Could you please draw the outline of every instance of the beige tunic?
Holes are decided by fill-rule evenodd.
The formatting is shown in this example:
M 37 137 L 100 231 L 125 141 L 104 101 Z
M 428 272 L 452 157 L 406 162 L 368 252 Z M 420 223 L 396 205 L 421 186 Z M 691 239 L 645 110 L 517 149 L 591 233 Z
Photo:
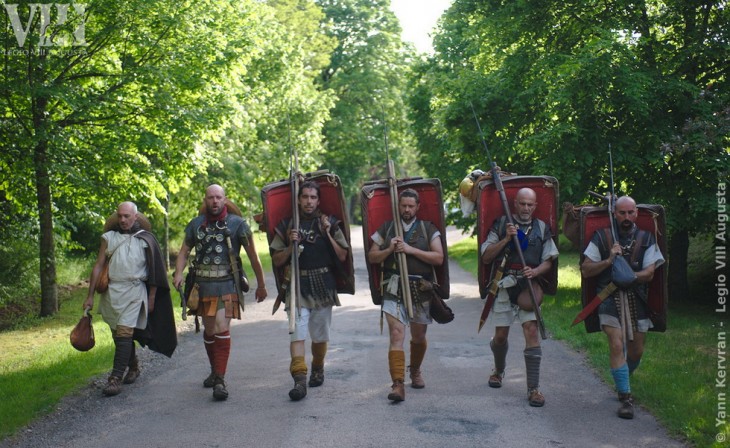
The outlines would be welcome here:
M 145 256 L 146 242 L 129 234 L 122 234 L 116 231 L 110 231 L 103 234 L 102 238 L 107 242 L 106 256 L 112 254 L 109 264 L 109 290 L 101 296 L 100 309 L 104 321 L 108 323 L 111 329 L 115 330 L 118 325 L 134 328 L 144 329 L 147 324 L 147 316 L 148 298 L 145 282 L 148 277 Z

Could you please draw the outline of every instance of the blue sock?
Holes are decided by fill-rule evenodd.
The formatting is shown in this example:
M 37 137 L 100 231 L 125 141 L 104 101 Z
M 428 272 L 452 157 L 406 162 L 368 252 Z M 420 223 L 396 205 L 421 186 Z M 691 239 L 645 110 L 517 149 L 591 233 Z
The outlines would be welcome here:
M 616 385 L 618 393 L 630 393 L 629 368 L 627 364 L 625 364 L 620 367 L 615 369 L 610 369 Z
M 629 375 L 631 375 L 639 366 L 641 362 L 641 357 L 637 360 L 633 360 L 629 358 L 627 358 L 627 363 L 629 370 Z

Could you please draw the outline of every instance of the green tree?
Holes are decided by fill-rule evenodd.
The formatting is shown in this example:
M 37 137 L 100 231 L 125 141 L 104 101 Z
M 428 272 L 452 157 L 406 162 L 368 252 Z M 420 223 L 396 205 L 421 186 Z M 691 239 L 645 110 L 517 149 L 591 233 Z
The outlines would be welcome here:
M 670 234 L 670 276 L 673 299 L 687 297 L 686 262 L 688 235 L 707 230 L 714 221 L 712 202 L 719 179 L 726 179 L 730 165 L 727 135 L 719 130 L 727 128 L 727 75 L 728 13 L 722 1 L 687 2 L 683 1 L 642 2 L 556 1 L 523 2 L 456 0 L 443 18 L 435 42 L 436 56 L 418 69 L 418 85 L 411 99 L 422 155 L 436 148 L 432 158 L 451 162 L 431 165 L 430 175 L 452 175 L 455 168 L 463 169 L 461 177 L 472 167 L 487 165 L 468 103 L 474 104 L 497 163 L 507 170 L 523 173 L 550 173 L 560 180 L 562 198 L 578 202 L 586 198 L 586 190 L 607 191 L 607 147 L 612 146 L 620 193 L 629 193 L 640 201 L 667 205 Z
M 54 224 L 64 220 L 58 205 L 90 214 L 108 213 L 116 202 L 129 198 L 162 211 L 160 201 L 208 164 L 208 155 L 195 143 L 220 135 L 220 122 L 232 105 L 226 92 L 232 70 L 246 66 L 250 54 L 267 35 L 256 19 L 262 6 L 256 1 L 133 1 L 123 2 L 100 0 L 62 12 L 62 4 L 47 4 L 49 29 L 42 29 L 43 6 L 20 1 L 16 11 L 6 5 L 6 32 L 0 37 L 5 54 L 0 80 L 1 98 L 0 135 L 5 147 L 0 157 L 0 189 L 6 202 L 38 218 L 40 263 L 41 315 L 53 314 L 58 308 L 55 272 L 56 255 Z M 18 28 L 28 33 L 16 40 Z
M 342 179 L 348 196 L 355 197 L 364 180 L 386 177 L 385 136 L 387 127 L 387 139 L 391 158 L 399 162 L 400 175 L 415 175 L 419 172 L 413 154 L 415 145 L 405 105 L 405 93 L 414 51 L 412 47 L 404 45 L 400 37 L 401 29 L 397 19 L 389 8 L 390 0 L 318 0 L 327 17 L 326 30 L 337 42 L 330 64 L 321 71 L 320 81 L 323 88 L 335 94 L 336 104 L 324 129 L 327 152 L 322 166 L 336 172 Z

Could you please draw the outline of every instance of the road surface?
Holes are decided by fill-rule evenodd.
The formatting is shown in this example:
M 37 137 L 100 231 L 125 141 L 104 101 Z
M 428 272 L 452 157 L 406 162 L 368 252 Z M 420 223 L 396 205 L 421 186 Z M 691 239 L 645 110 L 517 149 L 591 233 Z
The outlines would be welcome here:
M 521 329 L 513 327 L 503 388 L 491 390 L 486 383 L 493 363 L 488 344 L 494 328 L 488 325 L 477 335 L 478 314 L 482 306 L 474 277 L 451 263 L 451 307 L 457 316 L 451 324 L 429 326 L 428 351 L 422 368 L 427 388 L 418 391 L 406 386 L 406 401 L 394 404 L 386 399 L 391 385 L 387 363 L 388 336 L 379 329 L 380 312 L 370 299 L 360 226 L 352 230 L 357 294 L 340 296 L 343 306 L 334 310 L 332 333 L 323 386 L 309 389 L 308 397 L 298 403 L 290 401 L 287 394 L 293 383 L 289 373 L 289 353 L 286 317 L 283 310 L 271 317 L 272 296 L 261 304 L 247 303 L 244 318 L 232 326 L 232 351 L 226 379 L 230 396 L 226 402 L 213 401 L 210 390 L 201 386 L 209 371 L 201 335 L 189 330 L 180 334 L 179 346 L 171 359 L 141 349 L 143 374 L 135 384 L 123 387 L 122 395 L 104 398 L 100 393 L 106 378 L 100 378 L 77 394 L 64 400 L 57 411 L 31 425 L 16 437 L 0 442 L 1 447 L 211 447 L 319 447 L 521 447 L 684 447 L 682 442 L 672 439 L 646 410 L 638 406 L 634 420 L 622 420 L 615 416 L 619 403 L 611 387 L 600 380 L 582 357 L 554 339 L 544 340 L 540 387 L 547 399 L 544 408 L 531 408 L 527 402 Z M 276 293 L 273 283 L 267 284 L 270 295 Z M 450 240 L 460 235 L 449 232 Z M 307 363 L 311 360 L 307 342 Z

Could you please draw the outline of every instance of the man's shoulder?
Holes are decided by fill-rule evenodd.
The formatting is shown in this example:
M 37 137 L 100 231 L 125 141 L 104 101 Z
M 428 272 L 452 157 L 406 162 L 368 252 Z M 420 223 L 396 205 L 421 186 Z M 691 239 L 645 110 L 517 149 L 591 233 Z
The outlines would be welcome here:
M 225 218 L 228 225 L 237 225 L 241 223 L 241 222 L 245 222 L 245 219 L 238 215 L 229 213 Z
M 199 214 L 193 218 L 189 221 L 187 227 L 193 226 L 197 226 L 201 224 L 205 218 L 205 216 L 201 214 Z
M 421 221 L 428 231 L 432 232 L 435 231 L 439 231 L 439 229 L 437 225 L 433 222 L 428 220 L 421 220 Z
M 155 249 L 159 249 L 159 244 L 155 235 L 151 231 L 143 230 L 138 233 L 134 234 L 134 236 L 146 242 L 151 248 Z
M 378 228 L 378 230 L 385 230 L 393 226 L 394 222 L 393 220 L 386 220 L 388 221 L 384 221 Z

